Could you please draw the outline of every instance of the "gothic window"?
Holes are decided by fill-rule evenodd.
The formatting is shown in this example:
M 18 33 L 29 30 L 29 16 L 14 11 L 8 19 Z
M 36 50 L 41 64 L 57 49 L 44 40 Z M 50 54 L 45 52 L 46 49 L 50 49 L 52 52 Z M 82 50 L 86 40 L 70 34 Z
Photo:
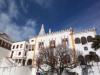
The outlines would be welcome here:
M 15 47 L 18 48 L 20 46 L 18 45 Z
M 67 43 L 67 38 L 63 38 L 65 39 L 62 39 L 62 46 L 65 47 L 66 47 Z
M 20 48 L 22 48 L 23 44 L 22 45 L 21 43 Z
M 21 52 L 19 52 L 18 54 L 20 57 L 21 53 Z
M 92 42 L 93 40 L 92 36 L 88 36 L 87 39 L 88 42 Z
M 81 37 L 81 40 L 82 44 L 86 44 L 87 43 L 87 39 L 85 37 Z
M 51 40 L 50 43 L 50 48 L 55 48 L 55 40 Z
M 43 42 L 39 42 L 39 49 L 43 49 L 44 47 L 44 43 Z
M 80 38 L 75 38 L 75 44 L 80 44 L 81 42 Z

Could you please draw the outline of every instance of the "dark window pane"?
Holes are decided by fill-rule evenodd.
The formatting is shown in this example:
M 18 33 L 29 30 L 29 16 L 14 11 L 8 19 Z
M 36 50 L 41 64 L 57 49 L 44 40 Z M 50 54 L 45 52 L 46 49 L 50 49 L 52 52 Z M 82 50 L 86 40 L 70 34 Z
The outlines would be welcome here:
M 81 43 L 80 38 L 75 38 L 75 44 L 80 44 Z
M 21 52 L 19 52 L 18 55 L 21 55 Z
M 43 42 L 39 42 L 39 49 L 44 49 L 44 43 Z
M 82 44 L 86 44 L 87 42 L 86 38 L 84 37 L 82 37 L 81 40 Z
M 13 45 L 13 50 L 15 47 L 15 45 Z
M 92 36 L 88 36 L 87 39 L 88 42 L 92 42 L 93 40 Z
M 18 48 L 20 46 L 18 45 L 15 47 Z
M 88 50 L 88 47 L 84 47 L 84 50 Z

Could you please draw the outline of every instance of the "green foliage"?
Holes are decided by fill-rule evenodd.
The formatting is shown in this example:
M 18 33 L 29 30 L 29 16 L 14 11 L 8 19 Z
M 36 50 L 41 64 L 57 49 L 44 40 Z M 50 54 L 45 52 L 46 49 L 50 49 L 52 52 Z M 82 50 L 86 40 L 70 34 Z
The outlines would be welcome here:
M 98 50 L 100 47 L 100 35 L 96 35 L 94 39 L 93 37 L 93 41 L 92 48 L 94 48 L 96 50 Z

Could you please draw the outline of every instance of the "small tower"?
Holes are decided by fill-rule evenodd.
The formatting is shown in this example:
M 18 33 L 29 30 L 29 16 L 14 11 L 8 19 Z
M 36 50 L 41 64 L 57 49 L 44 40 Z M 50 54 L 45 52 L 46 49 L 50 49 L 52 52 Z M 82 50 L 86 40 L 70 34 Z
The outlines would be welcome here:
M 39 34 L 40 35 L 44 35 L 45 34 L 44 25 L 45 24 L 42 24 Z

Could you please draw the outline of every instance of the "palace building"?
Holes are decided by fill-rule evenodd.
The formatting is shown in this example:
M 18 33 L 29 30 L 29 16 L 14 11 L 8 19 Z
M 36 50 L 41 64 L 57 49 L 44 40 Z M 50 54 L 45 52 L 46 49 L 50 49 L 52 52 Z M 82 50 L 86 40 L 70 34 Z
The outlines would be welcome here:
M 68 48 L 73 50 L 73 52 L 78 52 L 83 54 L 83 55 L 87 54 L 91 51 L 93 51 L 93 49 L 91 47 L 92 42 L 92 38 L 94 38 L 96 34 L 96 32 L 95 28 L 93 28 L 86 30 L 78 32 L 74 31 L 75 30 L 71 28 L 59 31 L 53 32 L 52 32 L 50 28 L 48 33 L 45 33 L 44 25 L 42 24 L 40 31 L 38 35 L 34 37 L 29 39 L 28 41 L 24 41 L 18 42 L 12 44 L 11 51 L 9 57 L 13 59 L 14 61 L 20 65 L 32 65 L 33 62 L 31 62 L 35 60 L 34 59 L 37 55 L 39 51 L 39 50 L 50 47 L 53 48 L 58 47 L 56 46 L 61 45 Z

